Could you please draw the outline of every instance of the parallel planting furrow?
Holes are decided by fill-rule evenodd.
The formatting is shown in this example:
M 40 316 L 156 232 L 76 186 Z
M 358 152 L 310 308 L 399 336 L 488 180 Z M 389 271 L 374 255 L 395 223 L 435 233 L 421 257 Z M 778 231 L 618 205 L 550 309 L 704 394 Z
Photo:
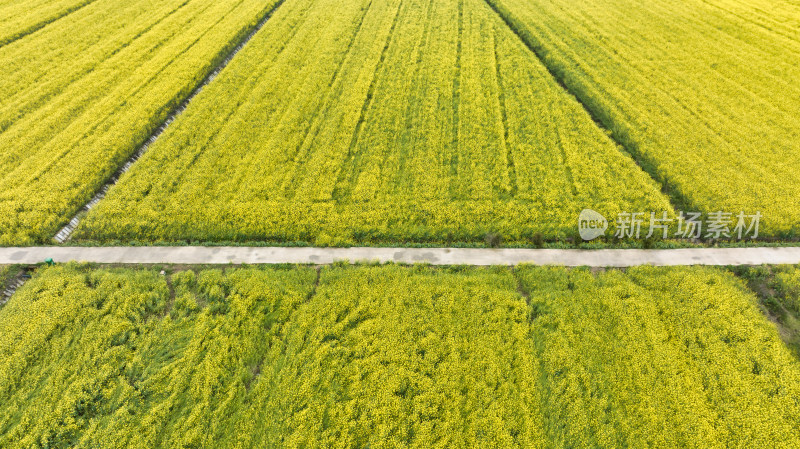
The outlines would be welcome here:
M 343 190 L 353 183 L 354 177 L 358 174 L 355 168 L 358 164 L 362 154 L 355 152 L 355 146 L 361 136 L 366 117 L 366 113 L 371 107 L 376 91 L 376 85 L 378 78 L 378 74 L 383 72 L 383 66 L 386 60 L 387 52 L 390 46 L 392 39 L 395 35 L 394 31 L 396 28 L 400 18 L 399 2 L 398 7 L 394 14 L 394 19 L 386 37 L 386 41 L 374 72 L 356 125 L 347 151 L 347 157 L 339 173 L 335 187 L 332 196 L 337 198 L 348 195 Z
M 707 4 L 736 16 L 746 26 L 753 24 L 775 33 L 781 34 L 800 43 L 800 2 L 783 0 L 766 2 L 762 0 L 702 0 Z
M 187 110 L 76 230 L 76 238 L 98 240 L 300 241 L 313 244 L 405 242 L 482 242 L 488 233 L 500 234 L 509 242 L 524 243 L 538 234 L 554 239 L 574 236 L 577 214 L 586 206 L 609 216 L 624 210 L 672 211 L 657 185 L 626 156 L 570 95 L 566 93 L 512 31 L 482 1 L 403 0 L 375 2 L 352 0 L 332 6 L 332 0 L 288 0 L 214 83 L 197 96 Z
M 721 269 L 636 267 L 627 271 L 524 267 L 499 268 L 369 266 L 197 269 L 160 274 L 158 269 L 93 269 L 82 265 L 41 268 L 0 312 L 0 447 L 25 448 L 44 442 L 52 447 L 146 448 L 455 447 L 671 447 L 761 447 L 793 449 L 800 438 L 800 365 L 756 306 L 757 300 L 732 274 Z M 800 279 L 795 271 L 785 271 L 779 282 L 788 294 L 797 294 Z
M 59 44 L 32 52 L 30 43 L 21 43 L 5 50 L 4 57 L 14 68 L 0 82 L 0 90 L 6 98 L 0 110 L 0 131 L 5 131 L 13 124 L 38 111 L 50 101 L 68 107 L 75 93 L 73 85 L 77 83 L 86 83 L 86 76 L 97 70 L 107 70 L 110 65 L 119 61 L 119 53 L 125 51 L 126 60 L 136 63 L 148 60 L 151 53 L 173 37 L 176 31 L 164 29 L 164 22 L 180 23 L 183 27 L 208 5 L 194 4 L 190 7 L 184 2 L 166 2 L 156 9 L 134 2 L 117 9 L 115 14 L 109 15 L 98 6 L 110 6 L 106 4 L 96 5 L 64 24 L 42 32 L 36 40 L 58 40 Z M 146 33 L 149 37 L 145 46 L 139 41 L 139 50 L 127 49 L 131 44 L 142 38 Z M 81 97 L 86 102 L 100 93 L 90 92 Z M 82 33 L 78 32 L 93 26 L 99 30 L 95 33 Z M 37 140 L 46 140 L 49 135 L 35 135 Z M 146 11 L 151 20 L 140 20 Z M 119 78 L 108 80 L 112 82 L 123 78 L 124 73 L 118 73 Z M 151 31 L 155 28 L 159 31 L 157 35 Z
M 267 4 L 253 0 L 218 2 L 207 0 L 177 0 L 168 2 L 99 0 L 39 32 L 0 48 L 0 61 L 14 68 L 0 83 L 0 90 L 6 99 L 0 107 L 0 145 L 3 149 L 0 159 L 0 244 L 23 244 L 35 241 L 46 241 L 102 188 L 104 184 L 203 82 L 274 7 L 275 1 Z
M 644 169 L 665 186 L 677 206 L 705 212 L 762 213 L 761 236 L 796 237 L 800 229 L 800 184 L 795 181 L 800 170 L 800 85 L 793 80 L 800 79 L 800 42 L 798 32 L 800 9 L 795 2 L 754 0 L 724 0 L 675 2 L 664 0 L 644 3 L 631 0 L 569 2 L 565 0 L 486 0 L 539 57 L 550 70 L 641 164 Z
M 0 47 L 37 31 L 45 26 L 78 10 L 97 0 L 12 0 L 0 3 L 0 42 Z
M 516 182 L 516 171 L 514 165 L 514 157 L 510 145 L 508 145 L 509 137 L 509 126 L 508 115 L 505 97 L 503 90 L 505 83 L 503 80 L 503 72 L 500 67 L 501 63 L 499 53 L 498 42 L 494 40 L 494 55 L 495 77 L 497 85 L 497 99 L 499 106 L 503 133 L 502 137 L 506 152 L 505 158 L 508 165 L 508 194 L 515 195 L 518 189 Z

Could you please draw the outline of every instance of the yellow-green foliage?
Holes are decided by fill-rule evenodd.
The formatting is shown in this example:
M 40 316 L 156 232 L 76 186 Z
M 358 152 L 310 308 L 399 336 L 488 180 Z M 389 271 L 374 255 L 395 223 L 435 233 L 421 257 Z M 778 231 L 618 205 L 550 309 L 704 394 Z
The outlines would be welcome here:
M 487 0 L 543 59 L 545 63 L 589 109 L 613 131 L 615 138 L 637 154 L 643 164 L 687 206 L 706 211 L 763 213 L 763 233 L 775 235 L 800 233 L 800 184 L 796 181 L 800 168 L 800 82 L 800 5 L 794 0 L 651 0 Z
M 540 447 L 544 442 L 541 426 L 538 367 L 528 341 L 527 305 L 516 292 L 516 280 L 508 269 L 467 269 L 462 272 L 423 268 L 388 267 L 324 269 L 316 296 L 300 308 L 286 327 L 285 354 L 271 388 L 284 392 L 272 407 L 284 412 L 275 423 L 283 437 L 283 447 L 421 447 Z M 256 420 L 246 434 L 257 434 L 257 428 L 270 426 L 269 420 Z M 258 407 L 246 411 L 243 416 L 258 416 Z
M 271 7 L 274 1 L 246 0 L 225 1 L 205 0 L 131 0 L 97 0 L 33 33 L 0 47 L 0 63 L 4 67 L 0 84 L 0 244 L 22 244 L 37 240 L 48 241 L 94 194 L 100 187 L 201 80 Z
M 758 311 L 754 296 L 730 274 L 718 269 L 647 267 L 594 274 L 588 270 L 555 268 L 443 268 L 390 266 L 306 268 L 249 268 L 179 272 L 163 278 L 156 270 L 93 269 L 70 265 L 41 269 L 0 312 L 0 447 L 165 447 L 374 447 L 762 447 L 793 448 L 800 439 L 800 366 L 779 339 L 775 329 Z
M 578 212 L 587 206 L 613 217 L 620 210 L 672 211 L 656 184 L 596 125 L 575 99 L 566 93 L 512 31 L 480 0 L 447 1 L 289 0 L 278 9 L 259 33 L 220 76 L 195 99 L 187 111 L 89 215 L 76 236 L 87 239 L 162 240 L 254 240 L 303 241 L 323 245 L 340 243 L 482 241 L 487 233 L 499 233 L 509 242 L 523 242 L 539 233 L 551 239 L 575 234 Z
M 773 285 L 779 292 L 782 297 L 784 305 L 795 315 L 800 314 L 800 267 L 786 267 L 776 272 Z
M 50 23 L 96 0 L 2 0 L 0 4 L 0 46 L 4 45 L 37 30 Z
M 542 394 L 546 432 L 553 447 L 771 447 L 794 448 L 800 440 L 800 402 L 800 366 L 780 340 L 774 327 L 759 313 L 754 295 L 745 293 L 742 285 L 729 274 L 716 269 L 639 267 L 626 272 L 612 271 L 594 275 L 589 270 L 576 270 L 527 268 L 520 271 L 523 286 L 531 295 L 533 346 L 543 373 Z
M 186 271 L 172 276 L 171 287 L 157 271 L 90 270 L 74 266 L 47 269 L 24 287 L 0 313 L 0 447 L 170 447 L 213 447 L 209 440 L 234 438 L 233 428 L 217 428 L 219 422 L 241 406 L 258 365 L 273 363 L 264 359 L 287 315 L 310 294 L 315 275 L 312 269 L 203 271 L 199 275 Z

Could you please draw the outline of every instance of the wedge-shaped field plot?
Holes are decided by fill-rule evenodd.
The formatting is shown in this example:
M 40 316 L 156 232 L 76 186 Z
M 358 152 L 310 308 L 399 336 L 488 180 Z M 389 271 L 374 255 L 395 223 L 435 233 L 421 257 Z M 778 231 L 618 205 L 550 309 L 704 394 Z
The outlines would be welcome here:
M 555 238 L 577 235 L 577 215 L 586 207 L 611 217 L 621 211 L 672 211 L 658 187 L 592 120 L 587 112 L 552 77 L 529 49 L 486 4 L 478 0 L 444 1 L 288 0 L 220 76 L 190 104 L 187 110 L 87 218 L 75 237 L 93 240 L 299 241 L 316 244 L 406 242 L 482 242 L 487 234 L 497 234 L 509 242 L 524 242 L 534 237 Z
M 639 161 L 644 168 L 663 184 L 681 207 L 701 212 L 762 213 L 762 235 L 778 237 L 800 236 L 800 82 L 800 5 L 796 1 L 736 0 L 639 1 L 633 0 L 487 0 L 541 57 L 543 61 L 588 108 Z
M 68 13 L 79 2 L 0 2 L 0 12 L 7 11 L 10 17 L 0 20 L 0 29 L 10 30 L 13 16 L 25 21 L 25 12 L 67 14 L 35 31 L 0 47 L 0 63 L 4 67 L 0 76 L 0 244 L 22 244 L 38 241 L 46 242 L 86 204 L 105 182 L 164 121 L 172 109 L 182 102 L 275 4 L 256 0 L 217 1 L 207 0 L 131 0 L 96 0 Z

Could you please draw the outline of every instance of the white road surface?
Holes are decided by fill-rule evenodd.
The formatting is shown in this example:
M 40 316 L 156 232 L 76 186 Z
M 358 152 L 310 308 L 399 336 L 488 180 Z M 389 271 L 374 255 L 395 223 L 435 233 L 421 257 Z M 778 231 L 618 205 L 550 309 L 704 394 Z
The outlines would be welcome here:
M 454 248 L 385 248 L 363 247 L 341 248 L 284 247 L 73 247 L 18 247 L 0 248 L 0 264 L 35 264 L 49 258 L 56 262 L 80 261 L 107 264 L 253 264 L 328 264 L 336 261 L 363 262 L 429 263 L 435 265 L 514 265 L 523 264 L 600 267 L 625 267 L 649 264 L 659 266 L 682 265 L 723 265 L 800 264 L 800 247 L 764 248 L 702 248 L 659 250 L 615 249 L 600 250 L 558 249 L 476 249 Z

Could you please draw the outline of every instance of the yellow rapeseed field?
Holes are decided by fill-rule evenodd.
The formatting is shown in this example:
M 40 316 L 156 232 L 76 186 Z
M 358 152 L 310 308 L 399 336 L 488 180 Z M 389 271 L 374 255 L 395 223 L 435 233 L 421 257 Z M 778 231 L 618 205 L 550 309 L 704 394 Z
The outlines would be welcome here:
M 732 273 L 712 268 L 640 268 L 594 272 L 585 269 L 358 266 L 197 269 L 158 274 L 160 269 L 97 269 L 77 264 L 40 269 L 0 312 L 0 447 L 135 447 L 305 448 L 630 447 L 752 447 L 793 448 L 800 439 L 800 364 L 781 341 L 774 326 L 757 310 L 756 299 Z
M 3 68 L 0 78 L 0 245 L 48 242 L 148 138 L 173 109 L 184 100 L 206 75 L 271 8 L 274 3 L 255 0 L 216 1 L 212 0 L 96 0 L 25 36 L 0 46 L 0 62 Z M 18 19 L 27 24 L 32 23 L 28 12 L 41 19 L 48 11 L 61 14 L 79 2 L 0 1 L 0 43 L 6 30 L 20 29 L 11 23 Z
M 657 185 L 597 126 L 577 101 L 564 91 L 522 42 L 482 0 L 385 0 L 290 0 L 283 4 L 260 32 L 119 183 L 84 222 L 75 237 L 89 240 L 248 241 L 306 242 L 319 245 L 427 242 L 483 242 L 487 234 L 501 235 L 509 243 L 527 243 L 538 235 L 550 239 L 576 236 L 578 212 L 588 207 L 614 218 L 620 211 L 673 211 Z
M 541 58 L 545 65 L 610 131 L 655 179 L 667 188 L 677 207 L 699 211 L 762 212 L 763 235 L 776 237 L 800 235 L 800 182 L 800 82 L 800 5 L 794 0 L 580 0 L 486 0 Z
M 19 1 L 8 0 L 0 2 L 0 47 L 40 29 L 48 24 L 84 7 L 96 0 L 37 0 Z

